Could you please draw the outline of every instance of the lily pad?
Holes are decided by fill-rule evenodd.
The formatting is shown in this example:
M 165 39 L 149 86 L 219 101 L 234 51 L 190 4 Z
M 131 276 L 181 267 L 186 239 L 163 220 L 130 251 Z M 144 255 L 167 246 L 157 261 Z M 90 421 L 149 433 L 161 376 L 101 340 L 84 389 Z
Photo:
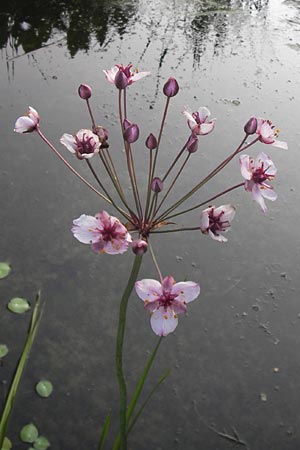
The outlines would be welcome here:
M 22 298 L 14 297 L 16 298 L 11 299 L 7 306 L 10 311 L 15 313 L 20 314 L 27 312 L 30 308 L 30 304 L 29 303 L 26 299 Z
M 36 441 L 38 437 L 38 430 L 34 424 L 32 423 L 25 425 L 22 429 L 20 433 L 20 439 L 24 442 L 28 443 L 32 443 Z
M 7 277 L 11 270 L 11 266 L 8 263 L 4 262 L 0 262 L 0 279 Z
M 42 397 L 46 398 L 50 396 L 53 391 L 53 386 L 51 382 L 47 380 L 42 380 L 38 382 L 36 386 L 36 392 Z
M 43 436 L 39 436 L 34 443 L 34 449 L 39 450 L 46 450 L 50 445 L 50 443 L 47 438 Z
M 0 359 L 4 357 L 8 352 L 8 347 L 4 344 L 0 344 Z
M 5 437 L 3 442 L 3 446 L 2 446 L 1 450 L 10 450 L 12 448 L 12 444 L 10 440 L 6 437 Z

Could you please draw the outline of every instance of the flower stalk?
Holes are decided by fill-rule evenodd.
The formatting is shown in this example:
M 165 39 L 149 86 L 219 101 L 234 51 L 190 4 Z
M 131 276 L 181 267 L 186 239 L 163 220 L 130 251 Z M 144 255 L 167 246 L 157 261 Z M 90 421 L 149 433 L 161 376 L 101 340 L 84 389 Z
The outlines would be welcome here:
M 142 256 L 136 254 L 130 275 L 120 303 L 118 328 L 116 346 L 116 356 L 115 360 L 116 366 L 116 372 L 119 385 L 120 399 L 119 417 L 120 435 L 120 450 L 127 450 L 127 423 L 126 419 L 127 403 L 127 390 L 123 367 L 123 350 L 126 321 L 126 314 L 128 301 L 135 284 L 140 268 L 142 260 Z

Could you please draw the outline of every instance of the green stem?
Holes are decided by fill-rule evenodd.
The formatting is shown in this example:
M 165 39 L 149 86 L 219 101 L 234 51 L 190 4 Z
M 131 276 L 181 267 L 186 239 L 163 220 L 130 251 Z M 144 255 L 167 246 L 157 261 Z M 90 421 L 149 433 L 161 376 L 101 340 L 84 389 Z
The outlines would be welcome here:
M 123 349 L 126 320 L 126 314 L 128 301 L 136 281 L 142 260 L 142 256 L 135 255 L 133 267 L 121 300 L 119 312 L 119 318 L 116 348 L 116 372 L 119 384 L 120 398 L 119 420 L 120 422 L 120 450 L 127 450 L 127 431 L 126 420 L 127 398 L 127 391 L 123 368 Z
M 37 331 L 41 316 L 41 312 L 39 309 L 40 302 L 39 304 L 40 293 L 38 293 L 36 297 L 35 304 L 32 314 L 30 325 L 26 341 L 20 358 L 12 381 L 10 387 L 5 403 L 0 422 L 0 449 L 2 449 L 3 443 L 5 438 L 7 425 L 8 421 L 15 399 L 21 379 L 25 366 L 27 360 Z

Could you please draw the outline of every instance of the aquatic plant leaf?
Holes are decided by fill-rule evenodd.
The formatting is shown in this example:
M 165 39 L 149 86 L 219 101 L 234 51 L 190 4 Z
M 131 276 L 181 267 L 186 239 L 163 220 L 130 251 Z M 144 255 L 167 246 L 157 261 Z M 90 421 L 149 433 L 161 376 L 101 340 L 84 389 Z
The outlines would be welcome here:
M 0 344 L 0 358 L 3 358 L 8 352 L 8 347 L 4 344 Z
M 53 391 L 53 386 L 51 382 L 47 380 L 42 380 L 38 382 L 36 386 L 36 391 L 40 396 L 45 398 L 50 396 Z
M 20 314 L 27 312 L 30 308 L 30 304 L 29 303 L 26 299 L 22 298 L 14 297 L 16 298 L 11 299 L 7 306 L 10 311 L 15 313 Z
M 10 450 L 12 448 L 12 444 L 10 440 L 6 437 L 5 436 L 1 450 Z
M 11 270 L 11 266 L 8 263 L 4 262 L 0 262 L 0 279 L 2 279 L 8 276 Z
M 46 450 L 50 445 L 50 443 L 47 438 L 43 436 L 39 436 L 35 441 L 34 444 L 34 449 L 39 450 Z
M 38 430 L 34 424 L 32 423 L 25 425 L 21 430 L 20 435 L 20 439 L 24 442 L 28 443 L 32 443 L 36 441 L 38 437 Z

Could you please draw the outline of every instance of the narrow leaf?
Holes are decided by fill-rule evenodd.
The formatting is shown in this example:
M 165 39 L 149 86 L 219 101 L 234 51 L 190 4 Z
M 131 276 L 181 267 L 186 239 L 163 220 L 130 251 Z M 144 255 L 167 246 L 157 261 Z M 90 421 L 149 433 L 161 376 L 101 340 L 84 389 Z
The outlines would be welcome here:
M 108 431 L 110 423 L 111 416 L 111 412 L 109 412 L 105 420 L 102 430 L 99 442 L 98 450 L 102 450 L 103 448 Z

